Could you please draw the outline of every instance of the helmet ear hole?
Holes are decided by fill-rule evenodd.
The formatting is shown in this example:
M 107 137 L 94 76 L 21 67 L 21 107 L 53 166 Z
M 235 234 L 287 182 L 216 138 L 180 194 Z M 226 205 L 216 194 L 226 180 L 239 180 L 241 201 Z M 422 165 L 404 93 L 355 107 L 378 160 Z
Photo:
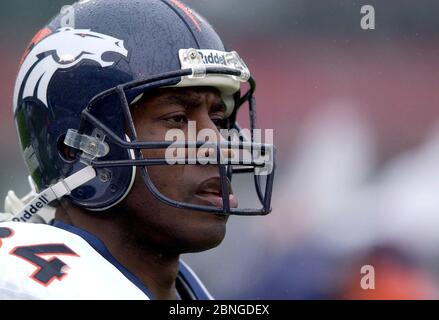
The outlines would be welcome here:
M 76 161 L 77 157 L 77 150 L 76 150 L 69 146 L 67 146 L 64 142 L 66 135 L 65 133 L 58 138 L 57 145 L 58 152 L 62 160 L 68 163 L 72 163 Z

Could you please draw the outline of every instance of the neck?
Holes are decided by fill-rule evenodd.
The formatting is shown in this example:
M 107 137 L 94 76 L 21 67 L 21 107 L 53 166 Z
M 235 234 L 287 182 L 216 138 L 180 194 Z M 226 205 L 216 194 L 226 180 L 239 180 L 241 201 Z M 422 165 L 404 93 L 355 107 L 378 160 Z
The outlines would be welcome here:
M 154 294 L 155 298 L 162 300 L 167 299 L 176 299 L 176 289 L 175 284 L 179 269 L 179 255 L 171 255 L 165 254 L 144 245 L 140 247 L 136 246 L 132 243 L 113 241 L 107 239 L 108 241 L 104 240 L 113 256 L 130 271 Z
M 124 232 L 120 227 L 120 223 L 114 222 L 113 219 L 104 219 L 83 213 L 81 209 L 70 207 L 68 215 L 63 212 L 57 211 L 56 219 L 85 230 L 95 235 L 103 242 L 114 257 L 126 268 L 132 273 L 153 293 L 155 298 L 161 300 L 169 299 L 176 300 L 176 289 L 175 284 L 179 269 L 179 254 L 166 254 L 155 248 L 144 243 L 140 244 L 132 237 Z M 74 214 L 70 214 L 70 210 L 75 210 Z

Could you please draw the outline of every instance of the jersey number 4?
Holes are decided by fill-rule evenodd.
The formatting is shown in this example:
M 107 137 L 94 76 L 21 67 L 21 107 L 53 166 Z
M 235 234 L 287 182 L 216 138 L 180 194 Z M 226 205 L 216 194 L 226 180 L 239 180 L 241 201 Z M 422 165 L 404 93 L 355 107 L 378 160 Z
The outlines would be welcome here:
M 37 269 L 31 276 L 32 279 L 45 286 L 49 286 L 54 279 L 60 280 L 67 275 L 66 270 L 68 266 L 56 256 L 59 255 L 78 256 L 76 253 L 64 244 L 41 244 L 37 245 L 23 246 L 16 247 L 11 250 L 10 254 L 21 258 L 34 265 Z M 1 239 L 9 238 L 14 234 L 12 230 L 8 228 L 0 228 L 0 248 L 1 246 Z M 53 256 L 49 259 L 45 259 L 41 257 L 45 255 Z

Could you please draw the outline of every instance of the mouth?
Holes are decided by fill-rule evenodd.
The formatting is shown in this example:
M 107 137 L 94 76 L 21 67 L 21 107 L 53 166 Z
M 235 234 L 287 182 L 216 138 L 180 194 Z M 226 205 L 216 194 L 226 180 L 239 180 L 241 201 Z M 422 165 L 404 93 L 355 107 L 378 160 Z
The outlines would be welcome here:
M 203 205 L 215 206 L 213 207 L 222 208 L 223 206 L 223 196 L 221 188 L 221 183 L 220 178 L 211 178 L 201 183 L 195 196 Z M 232 188 L 229 180 L 227 180 L 227 185 L 229 194 L 229 198 L 230 208 L 238 208 L 238 202 L 236 198 L 233 194 Z

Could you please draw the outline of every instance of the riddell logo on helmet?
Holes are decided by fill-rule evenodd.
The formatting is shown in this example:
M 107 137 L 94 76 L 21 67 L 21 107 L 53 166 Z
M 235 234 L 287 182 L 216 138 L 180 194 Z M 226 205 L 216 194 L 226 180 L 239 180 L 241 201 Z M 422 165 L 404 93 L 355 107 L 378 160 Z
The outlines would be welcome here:
M 204 64 L 208 65 L 211 64 L 211 65 L 216 64 L 216 65 L 220 64 L 226 66 L 227 66 L 225 55 L 217 53 L 214 54 L 214 52 L 210 52 L 210 54 L 206 54 L 206 52 L 199 51 L 203 60 Z
M 32 205 L 26 210 L 21 218 L 16 218 L 12 219 L 12 221 L 17 222 L 26 222 L 28 221 L 43 208 L 45 208 L 43 207 L 49 203 L 49 202 L 46 195 L 44 194 L 38 198 L 39 201 Z

